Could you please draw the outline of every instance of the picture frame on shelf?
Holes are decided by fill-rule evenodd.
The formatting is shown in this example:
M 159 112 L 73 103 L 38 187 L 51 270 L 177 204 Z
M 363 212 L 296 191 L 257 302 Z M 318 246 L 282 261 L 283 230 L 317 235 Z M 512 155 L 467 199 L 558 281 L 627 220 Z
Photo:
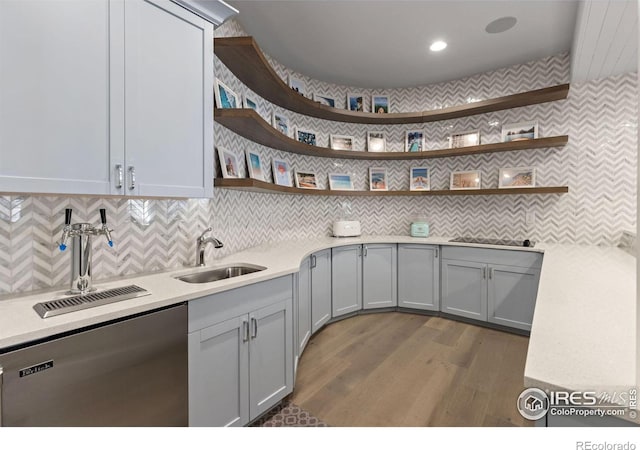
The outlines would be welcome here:
M 340 135 L 330 134 L 330 147 L 332 150 L 353 151 L 354 149 L 354 144 L 355 140 L 353 136 Z
M 458 148 L 472 146 L 480 145 L 480 130 L 473 130 L 467 131 L 454 133 L 449 136 L 449 148 Z
M 310 145 L 316 146 L 316 133 L 313 131 L 300 128 L 295 128 L 295 137 L 297 141 Z
M 466 190 L 481 189 L 481 172 L 478 170 L 473 170 L 471 171 L 455 171 L 451 173 L 450 182 L 450 190 Z
M 502 128 L 502 142 L 508 142 L 525 140 L 536 139 L 538 138 L 538 121 L 531 121 L 527 122 L 523 122 L 504 124 Z
M 323 105 L 328 106 L 334 108 L 336 107 L 336 99 L 326 94 L 314 93 L 313 96 L 313 100 Z
M 306 83 L 302 80 L 294 76 L 290 75 L 289 75 L 288 79 L 288 83 L 289 87 L 297 93 L 301 95 L 306 97 L 307 96 L 306 87 Z
M 272 114 L 272 123 L 273 127 L 282 132 L 285 136 L 290 137 L 290 129 L 289 118 L 285 115 L 274 111 Z
M 386 137 L 384 132 L 380 131 L 367 131 L 367 152 L 386 152 Z
M 308 171 L 295 171 L 295 183 L 297 188 L 306 189 L 319 189 L 316 173 Z
M 257 111 L 257 102 L 253 96 L 249 94 L 244 94 L 243 97 L 243 108 L 248 109 L 252 109 L 256 111 Z
M 370 191 L 388 191 L 388 185 L 387 168 L 382 168 L 377 167 L 375 168 L 369 168 L 369 183 Z
M 218 153 L 221 169 L 221 173 L 223 178 L 240 178 L 239 165 L 238 158 L 236 154 L 222 147 L 218 147 Z
M 499 171 L 499 188 L 502 189 L 525 188 L 534 188 L 536 185 L 536 167 L 515 167 L 513 168 L 501 168 Z
M 427 191 L 431 189 L 430 182 L 430 172 L 429 168 L 425 167 L 410 167 L 410 191 Z
M 230 109 L 239 108 L 240 104 L 238 96 L 234 91 L 221 81 L 216 78 L 215 83 L 215 98 L 216 106 L 221 109 Z
M 272 164 L 274 184 L 282 186 L 292 187 L 291 171 L 289 165 L 286 161 L 274 158 L 273 157 Z
M 379 114 L 388 114 L 390 110 L 390 103 L 389 96 L 383 95 L 372 95 L 372 112 Z
M 420 130 L 407 130 L 405 136 L 405 152 L 420 152 L 425 151 L 425 138 L 424 131 Z
M 354 190 L 354 186 L 351 174 L 337 173 L 328 174 L 330 190 Z
M 250 178 L 255 179 L 262 181 L 267 181 L 266 179 L 264 167 L 259 153 L 251 150 L 246 150 L 246 154 L 248 173 Z
M 347 109 L 350 111 L 360 112 L 364 112 L 364 97 L 362 94 L 354 93 L 347 93 L 346 97 L 346 101 Z

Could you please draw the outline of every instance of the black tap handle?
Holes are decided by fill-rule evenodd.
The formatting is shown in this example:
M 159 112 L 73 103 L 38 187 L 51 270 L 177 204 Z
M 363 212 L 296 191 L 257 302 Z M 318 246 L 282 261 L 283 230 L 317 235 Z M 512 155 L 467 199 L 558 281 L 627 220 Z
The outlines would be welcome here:
M 66 208 L 65 211 L 65 225 L 67 225 L 67 226 L 71 224 L 72 213 L 72 209 L 70 208 Z
M 101 221 L 102 225 L 106 225 L 107 221 L 106 216 L 106 209 L 102 208 L 98 211 L 100 211 Z

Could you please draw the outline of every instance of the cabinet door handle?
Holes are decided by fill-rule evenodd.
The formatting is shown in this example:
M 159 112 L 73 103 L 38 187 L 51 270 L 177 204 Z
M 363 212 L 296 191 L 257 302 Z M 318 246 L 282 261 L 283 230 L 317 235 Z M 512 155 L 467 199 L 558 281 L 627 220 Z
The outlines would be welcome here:
M 439 249 L 437 247 L 435 250 L 435 258 L 438 258 L 439 253 Z
M 129 166 L 128 170 L 129 172 L 129 189 L 134 191 L 136 184 L 135 167 L 133 166 Z
M 317 256 L 313 255 L 311 257 L 311 267 L 312 269 L 316 267 L 316 257 Z
M 247 342 L 249 339 L 249 322 L 245 320 L 244 320 L 242 325 L 243 327 L 243 332 L 242 330 L 243 336 L 243 342 Z
M 482 278 L 485 279 L 486 279 L 486 267 L 483 267 L 482 270 Z
M 489 271 L 489 279 L 493 279 L 494 272 L 494 268 L 490 268 Z
M 367 246 L 363 246 L 364 253 L 364 257 L 367 257 L 368 252 L 368 248 Z
M 118 164 L 115 166 L 116 172 L 116 188 L 120 190 L 123 186 L 124 182 L 124 175 L 123 168 L 122 164 Z
M 255 318 L 251 318 L 252 328 L 253 326 L 253 332 L 251 336 L 252 339 L 254 339 L 257 337 L 258 329 L 257 321 Z

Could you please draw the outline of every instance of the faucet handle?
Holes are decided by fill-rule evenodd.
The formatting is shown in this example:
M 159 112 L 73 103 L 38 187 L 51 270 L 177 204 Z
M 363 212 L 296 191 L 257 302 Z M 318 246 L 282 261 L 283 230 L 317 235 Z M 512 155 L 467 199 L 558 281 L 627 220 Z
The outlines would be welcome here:
M 206 234 L 212 231 L 212 227 L 208 227 L 200 236 L 198 239 L 199 240 L 200 240 L 204 239 Z
M 113 248 L 113 241 L 110 233 L 113 231 L 108 228 L 107 224 L 106 213 L 106 208 L 102 208 L 98 211 L 100 212 L 102 227 L 102 231 L 106 238 L 109 246 Z

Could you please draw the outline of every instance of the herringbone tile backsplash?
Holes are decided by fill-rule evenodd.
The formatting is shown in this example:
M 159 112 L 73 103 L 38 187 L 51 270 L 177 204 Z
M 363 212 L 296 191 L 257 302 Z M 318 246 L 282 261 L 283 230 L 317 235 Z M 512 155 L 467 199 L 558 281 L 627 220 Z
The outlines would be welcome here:
M 193 265 L 196 238 L 208 225 L 225 245 L 224 249 L 207 251 L 208 261 L 265 242 L 330 234 L 331 221 L 338 218 L 344 203 L 351 207 L 352 215 L 361 220 L 364 234 L 407 234 L 412 216 L 427 216 L 433 235 L 530 238 L 536 241 L 618 246 L 626 229 L 636 229 L 637 102 L 635 73 L 578 84 L 572 84 L 568 100 L 422 125 L 377 126 L 339 123 L 310 118 L 283 110 L 258 98 L 258 111 L 269 120 L 273 109 L 289 116 L 293 125 L 317 131 L 320 146 L 328 146 L 329 133 L 353 135 L 358 149 L 364 149 L 367 130 L 385 130 L 389 151 L 404 151 L 404 131 L 420 127 L 426 133 L 428 149 L 447 148 L 447 136 L 454 131 L 480 130 L 483 143 L 500 142 L 502 123 L 539 120 L 541 136 L 569 134 L 569 144 L 563 148 L 543 149 L 418 161 L 361 161 L 325 159 L 286 153 L 257 145 L 216 124 L 216 144 L 242 155 L 246 149 L 258 150 L 267 166 L 275 156 L 289 161 L 293 169 L 316 171 L 324 188 L 330 171 L 354 174 L 356 189 L 368 190 L 368 167 L 379 166 L 388 168 L 391 189 L 409 189 L 409 167 L 423 165 L 432 169 L 432 189 L 447 189 L 451 170 L 480 169 L 484 188 L 497 186 L 500 167 L 536 166 L 538 186 L 569 185 L 569 195 L 413 197 L 369 198 L 295 196 L 216 190 L 213 199 L 161 200 L 80 197 L 0 196 L 0 293 L 14 293 L 67 284 L 69 276 L 69 256 L 54 248 L 63 226 L 63 209 L 72 206 L 75 221 L 99 222 L 98 208 L 105 207 L 114 231 L 115 249 L 108 248 L 102 239 L 94 239 L 94 277 L 98 279 Z M 492 98 L 569 82 L 569 56 L 564 54 L 446 83 L 384 92 L 328 84 L 295 74 L 306 81 L 308 91 L 333 95 L 342 107 L 347 92 L 362 92 L 368 100 L 374 92 L 390 95 L 392 112 L 436 109 L 478 99 Z M 239 94 L 250 92 L 217 60 L 215 74 Z M 233 20 L 216 31 L 217 37 L 245 34 Z M 289 70 L 270 59 L 277 72 L 286 80 Z M 535 211 L 535 225 L 525 225 L 525 211 Z

